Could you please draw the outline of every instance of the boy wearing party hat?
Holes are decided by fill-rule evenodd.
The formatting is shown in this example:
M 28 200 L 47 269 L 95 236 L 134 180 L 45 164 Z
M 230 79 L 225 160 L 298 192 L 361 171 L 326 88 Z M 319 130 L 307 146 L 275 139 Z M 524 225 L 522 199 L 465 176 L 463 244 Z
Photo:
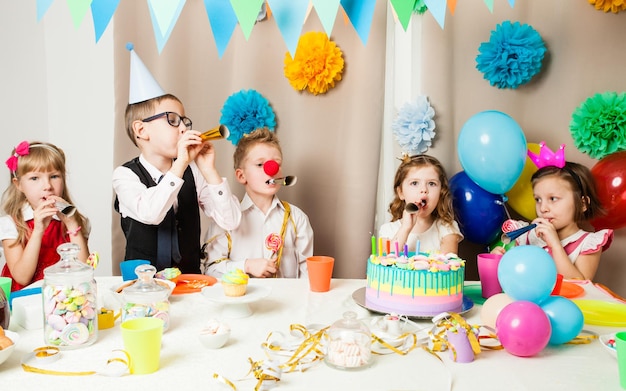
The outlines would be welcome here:
M 125 260 L 134 259 L 147 259 L 159 270 L 176 266 L 183 273 L 200 273 L 200 209 L 223 229 L 234 229 L 239 225 L 241 214 L 237 198 L 233 195 L 226 180 L 219 175 L 215 166 L 215 150 L 210 141 L 203 141 L 198 131 L 192 129 L 192 121 L 186 116 L 182 102 L 173 95 L 165 93 L 135 52 L 130 43 L 126 46 L 131 55 L 129 102 L 126 108 L 125 119 L 127 135 L 140 151 L 140 155 L 115 169 L 113 175 L 113 187 L 116 193 L 115 208 L 121 215 L 121 224 L 126 240 Z

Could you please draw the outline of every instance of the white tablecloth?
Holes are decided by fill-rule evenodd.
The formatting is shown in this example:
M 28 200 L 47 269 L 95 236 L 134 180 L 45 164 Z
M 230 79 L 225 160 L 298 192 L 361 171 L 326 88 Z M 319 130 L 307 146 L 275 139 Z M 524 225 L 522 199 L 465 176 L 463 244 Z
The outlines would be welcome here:
M 287 333 L 291 324 L 333 324 L 347 310 L 356 311 L 360 317 L 378 316 L 357 305 L 352 298 L 353 292 L 365 285 L 364 280 L 333 279 L 330 293 L 314 293 L 309 291 L 307 280 L 279 279 L 256 280 L 252 283 L 271 287 L 271 292 L 266 298 L 250 304 L 253 315 L 239 319 L 222 318 L 223 305 L 211 302 L 199 293 L 171 296 L 171 327 L 163 336 L 160 368 L 156 373 L 148 375 L 128 375 L 114 379 L 100 375 L 82 376 L 55 376 L 25 372 L 20 365 L 21 358 L 43 343 L 43 330 L 24 330 L 13 324 L 9 328 L 21 335 L 13 355 L 0 368 L 0 384 L 2 389 L 29 390 L 34 389 L 67 390 L 143 390 L 156 387 L 160 390 L 197 390 L 228 389 L 213 380 L 213 374 L 217 373 L 233 381 L 239 390 L 253 390 L 257 380 L 247 373 L 250 367 L 247 359 L 260 360 L 266 358 L 260 346 L 272 330 Z M 355 372 L 333 369 L 321 362 L 305 372 L 284 373 L 276 390 L 449 390 L 474 390 L 619 390 L 617 362 L 597 340 L 589 344 L 547 347 L 539 355 L 529 358 L 516 357 L 503 350 L 495 351 L 483 350 L 471 364 L 453 363 L 446 352 L 439 353 L 441 361 L 422 349 L 415 349 L 404 357 L 396 354 L 376 355 L 372 367 Z M 89 347 L 63 352 L 61 358 L 47 368 L 59 370 L 83 371 L 100 369 L 111 355 L 111 350 L 123 348 L 118 319 L 114 328 L 100 331 L 97 342 Z M 218 318 L 231 325 L 232 335 L 226 346 L 218 350 L 210 350 L 201 345 L 197 336 L 204 323 L 211 318 Z M 109 289 L 120 282 L 120 277 L 98 278 L 98 289 L 102 300 L 111 305 Z M 585 299 L 611 299 L 587 283 Z M 471 324 L 480 324 L 480 305 L 475 305 L 465 316 Z M 585 325 L 585 329 L 602 334 L 617 331 L 613 328 Z M 429 328 L 433 323 L 425 319 L 419 323 Z

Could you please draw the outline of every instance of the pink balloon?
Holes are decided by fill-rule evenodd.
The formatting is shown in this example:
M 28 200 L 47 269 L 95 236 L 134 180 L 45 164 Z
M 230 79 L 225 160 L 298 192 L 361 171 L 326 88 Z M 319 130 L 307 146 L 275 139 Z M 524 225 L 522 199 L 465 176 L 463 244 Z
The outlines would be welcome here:
M 496 322 L 496 334 L 504 349 L 515 356 L 526 357 L 532 356 L 538 353 L 545 348 L 550 339 L 552 330 L 549 318 L 539 305 L 528 301 L 516 301 L 504 307 L 498 316 Z

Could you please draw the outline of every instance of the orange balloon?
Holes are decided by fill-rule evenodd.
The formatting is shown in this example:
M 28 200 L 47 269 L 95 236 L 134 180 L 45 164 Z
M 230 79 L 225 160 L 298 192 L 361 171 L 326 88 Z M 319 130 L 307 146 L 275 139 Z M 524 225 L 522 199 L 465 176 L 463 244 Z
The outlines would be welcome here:
M 505 194 L 508 199 L 508 205 L 520 215 L 528 220 L 532 220 L 537 217 L 536 214 L 535 204 L 531 180 L 532 175 L 537 171 L 537 168 L 530 158 L 527 157 L 525 163 L 524 167 L 520 176 L 512 188 Z M 540 150 L 539 144 L 533 143 L 527 143 L 527 149 L 536 154 L 539 154 Z

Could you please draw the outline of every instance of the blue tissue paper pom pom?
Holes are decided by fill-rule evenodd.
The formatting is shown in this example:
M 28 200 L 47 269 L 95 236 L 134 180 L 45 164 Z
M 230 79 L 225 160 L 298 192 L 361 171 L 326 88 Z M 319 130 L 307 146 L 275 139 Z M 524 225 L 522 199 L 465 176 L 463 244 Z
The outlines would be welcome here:
M 505 21 L 492 31 L 489 42 L 482 42 L 479 48 L 480 53 L 476 58 L 476 68 L 484 74 L 484 78 L 489 81 L 492 86 L 515 89 L 521 85 L 530 81 L 541 69 L 544 56 L 547 50 L 539 33 L 527 24 L 522 25 L 518 22 Z
M 405 103 L 400 110 L 392 125 L 392 130 L 402 150 L 410 155 L 425 153 L 432 144 L 435 134 L 435 123 L 433 119 L 435 112 L 429 103 L 427 97 L 423 96 L 419 96 L 414 102 Z
M 226 126 L 229 130 L 230 135 L 226 138 L 234 145 L 237 145 L 241 137 L 259 128 L 267 128 L 272 131 L 275 129 L 276 125 L 275 115 L 273 110 L 270 106 L 268 100 L 255 90 L 241 90 L 227 98 L 221 111 L 221 116 L 220 123 Z

